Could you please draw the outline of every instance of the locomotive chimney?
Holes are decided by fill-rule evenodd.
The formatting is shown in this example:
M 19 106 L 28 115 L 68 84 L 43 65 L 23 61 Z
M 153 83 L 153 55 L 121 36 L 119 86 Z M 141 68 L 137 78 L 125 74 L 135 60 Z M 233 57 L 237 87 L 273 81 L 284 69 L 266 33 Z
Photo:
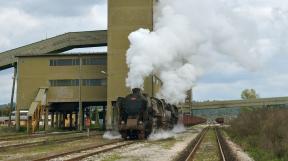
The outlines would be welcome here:
M 141 90 L 140 88 L 133 88 L 132 91 L 133 94 L 140 94 Z

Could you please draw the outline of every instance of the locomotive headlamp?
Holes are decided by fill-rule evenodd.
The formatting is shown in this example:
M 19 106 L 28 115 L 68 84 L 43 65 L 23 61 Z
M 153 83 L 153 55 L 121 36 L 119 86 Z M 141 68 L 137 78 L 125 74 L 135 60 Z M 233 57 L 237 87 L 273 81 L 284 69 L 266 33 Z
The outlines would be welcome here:
M 125 122 L 123 121 L 121 121 L 121 124 L 125 124 Z

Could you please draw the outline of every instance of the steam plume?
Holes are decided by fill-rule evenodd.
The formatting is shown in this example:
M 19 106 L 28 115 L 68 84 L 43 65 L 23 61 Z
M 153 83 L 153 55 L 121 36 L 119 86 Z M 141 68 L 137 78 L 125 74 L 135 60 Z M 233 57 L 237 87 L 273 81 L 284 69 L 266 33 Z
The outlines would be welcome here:
M 177 103 L 182 102 L 185 98 L 185 92 L 193 86 L 202 73 L 216 65 L 223 60 L 235 63 L 244 68 L 251 70 L 255 70 L 260 67 L 276 53 L 283 51 L 287 46 L 287 41 L 282 38 L 287 38 L 288 16 L 288 1 L 282 0 L 275 1 L 273 0 L 201 0 L 160 0 L 156 9 L 155 22 L 154 30 L 140 29 L 134 32 L 129 35 L 130 47 L 127 52 L 127 62 L 129 69 L 128 77 L 126 80 L 126 85 L 131 88 L 139 87 L 143 88 L 144 78 L 152 74 L 158 74 L 163 83 L 159 96 L 165 98 L 171 103 Z

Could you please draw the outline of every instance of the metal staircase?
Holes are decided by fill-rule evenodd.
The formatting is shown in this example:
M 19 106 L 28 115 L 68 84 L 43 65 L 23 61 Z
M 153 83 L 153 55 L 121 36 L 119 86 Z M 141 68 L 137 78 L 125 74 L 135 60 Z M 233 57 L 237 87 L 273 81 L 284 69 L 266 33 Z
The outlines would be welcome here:
M 39 130 L 39 123 L 41 119 L 41 116 L 44 114 L 46 105 L 47 105 L 46 96 L 48 88 L 46 87 L 40 87 L 36 97 L 35 96 L 35 100 L 31 103 L 31 105 L 29 109 L 28 116 L 27 131 L 29 134 L 34 133 L 38 128 Z

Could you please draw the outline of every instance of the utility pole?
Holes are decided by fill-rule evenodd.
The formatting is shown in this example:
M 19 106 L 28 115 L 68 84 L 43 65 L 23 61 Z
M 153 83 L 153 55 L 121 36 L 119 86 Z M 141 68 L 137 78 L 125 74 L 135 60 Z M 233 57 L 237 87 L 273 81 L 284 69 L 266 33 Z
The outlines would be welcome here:
M 78 118 L 78 122 L 79 126 L 78 127 L 79 131 L 82 131 L 83 129 L 83 107 L 81 93 L 81 89 L 82 83 L 81 79 L 82 79 L 81 75 L 82 65 L 81 56 L 79 53 L 79 105 Z
M 15 84 L 17 73 L 17 67 L 14 63 L 14 74 L 12 80 L 13 78 L 13 82 L 11 96 L 10 104 L 9 115 L 9 121 L 8 126 L 11 127 L 11 116 L 13 111 L 13 107 L 14 101 L 13 103 L 14 98 Z M 16 118 L 15 119 L 16 121 Z

